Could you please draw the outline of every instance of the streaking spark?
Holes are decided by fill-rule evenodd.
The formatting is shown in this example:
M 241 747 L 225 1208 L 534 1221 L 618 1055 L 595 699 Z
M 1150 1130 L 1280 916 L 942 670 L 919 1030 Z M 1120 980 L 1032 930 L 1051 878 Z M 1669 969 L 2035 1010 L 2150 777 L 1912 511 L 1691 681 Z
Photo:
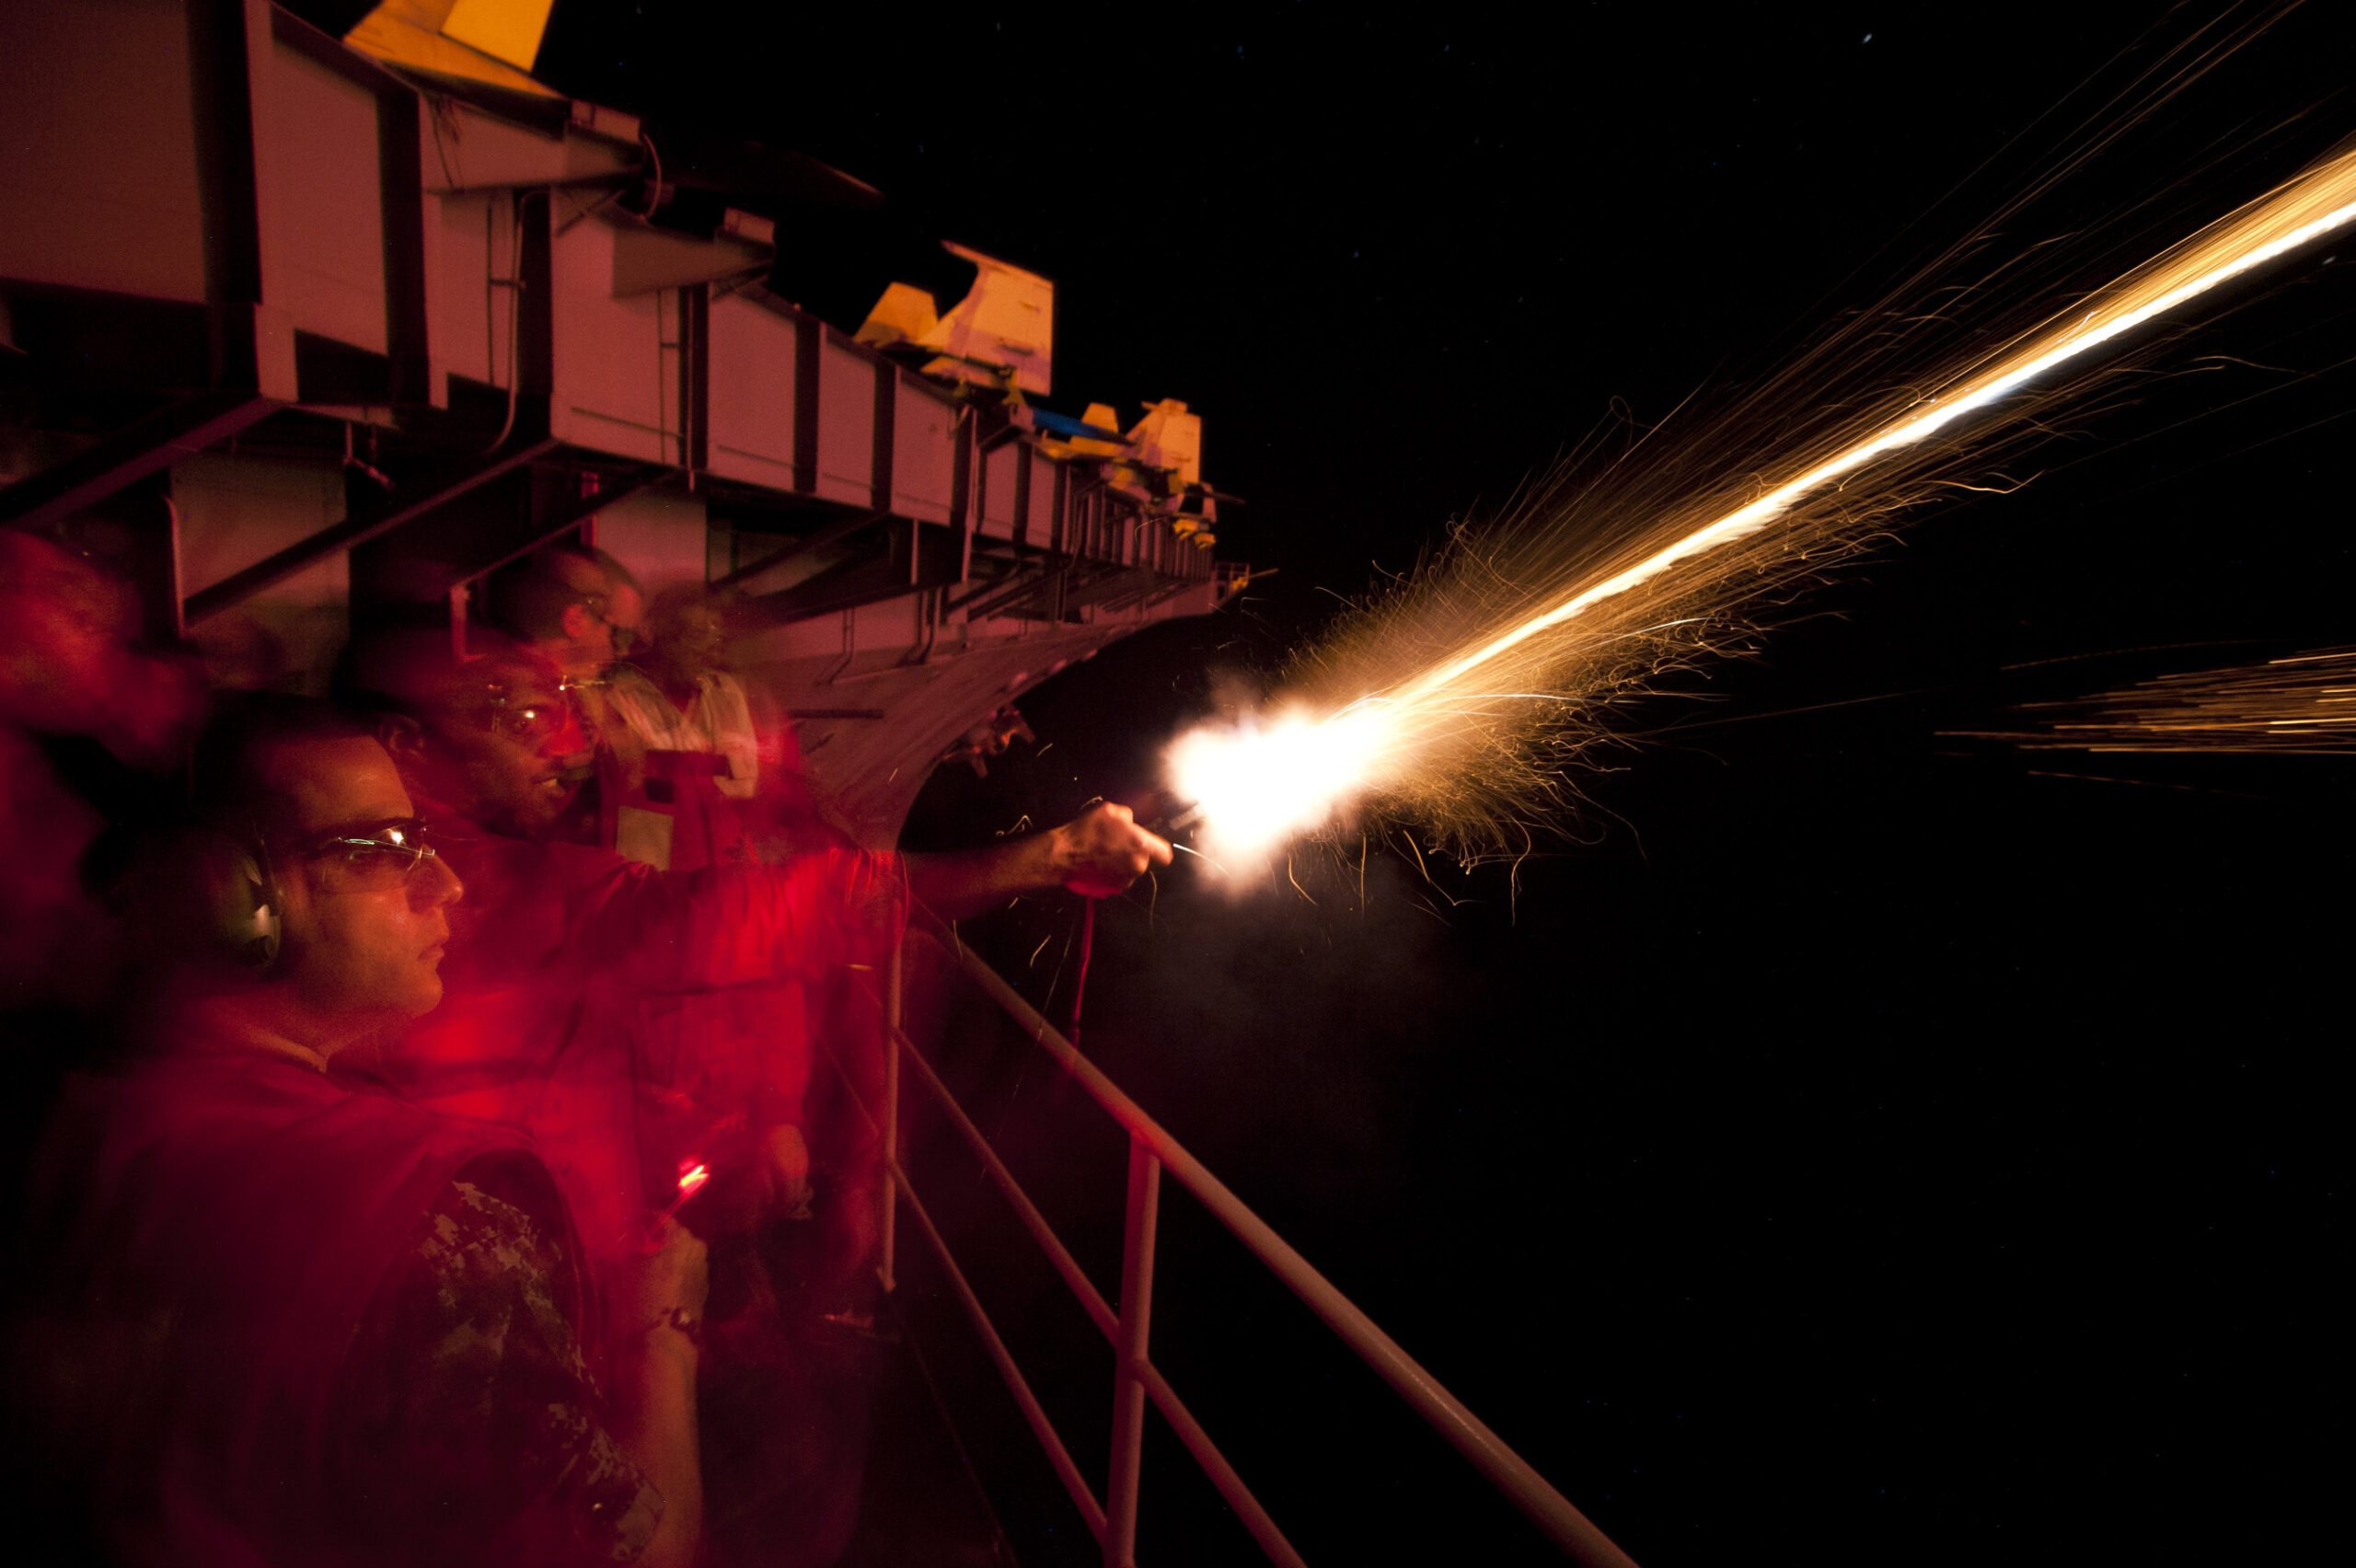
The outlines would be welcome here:
M 2168 674 L 2085 698 L 2024 705 L 2023 713 L 2037 727 L 2020 731 L 1951 732 L 1976 738 L 2008 742 L 2024 749 L 2145 754 L 2343 755 L 2356 751 L 2356 649 L 2339 648 L 2306 651 L 2257 664 Z
M 1362 800 L 1378 799 L 1408 815 L 1433 815 L 1446 799 L 1496 793 L 1482 769 L 1528 767 L 1529 741 L 1560 704 L 1587 708 L 1627 684 L 1611 645 L 1658 640 L 1662 626 L 1706 624 L 1709 605 L 1740 598 L 1760 565 L 1736 547 L 1783 523 L 1783 549 L 1849 542 L 1895 506 L 1906 455 L 2051 378 L 2223 284 L 2356 221 L 2356 150 L 2327 158 L 2026 335 L 2011 351 L 1938 378 L 1940 387 L 1787 462 L 1786 478 L 1694 526 L 1675 504 L 1663 507 L 1655 533 L 1669 539 L 1644 553 L 1623 550 L 1566 582 L 1516 582 L 1506 570 L 1492 571 L 1487 603 L 1469 613 L 1461 598 L 1438 592 L 1341 628 L 1319 685 L 1365 694 L 1334 703 L 1292 695 L 1241 725 L 1200 727 L 1177 740 L 1165 759 L 1172 790 L 1200 806 L 1203 836 L 1213 853 L 1234 864 L 1265 863 L 1283 844 L 1325 827 Z

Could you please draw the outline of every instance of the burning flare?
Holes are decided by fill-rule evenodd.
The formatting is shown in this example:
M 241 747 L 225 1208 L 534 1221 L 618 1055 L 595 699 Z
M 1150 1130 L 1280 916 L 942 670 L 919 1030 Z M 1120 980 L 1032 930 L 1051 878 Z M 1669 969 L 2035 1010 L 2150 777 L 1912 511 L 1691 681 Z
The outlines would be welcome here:
M 1381 801 L 1438 825 L 1469 854 L 1497 835 L 1497 810 L 1561 789 L 1560 771 L 1531 755 L 1545 725 L 1591 711 L 1649 675 L 1719 650 L 1728 608 L 1860 544 L 1873 525 L 1923 494 L 1934 461 L 1954 462 L 1954 443 L 1934 448 L 1932 439 L 2233 279 L 2356 220 L 2356 150 L 2331 156 L 2059 316 L 1815 440 L 1798 439 L 1771 468 L 1699 496 L 1639 496 L 1646 524 L 1625 542 L 1543 571 L 1542 550 L 1474 562 L 1462 555 L 1344 624 L 1305 683 L 1269 715 L 1181 736 L 1166 757 L 1171 789 L 1197 804 L 1207 848 L 1229 864 L 1259 862 L 1291 838 L 1323 828 L 1362 799 Z M 1570 519 L 1542 496 L 1538 525 L 1559 539 Z
M 684 1205 L 710 1182 L 710 1172 L 708 1164 L 690 1159 L 682 1161 L 675 1200 L 662 1212 L 650 1230 L 650 1239 L 659 1236 L 664 1225 L 677 1215 Z

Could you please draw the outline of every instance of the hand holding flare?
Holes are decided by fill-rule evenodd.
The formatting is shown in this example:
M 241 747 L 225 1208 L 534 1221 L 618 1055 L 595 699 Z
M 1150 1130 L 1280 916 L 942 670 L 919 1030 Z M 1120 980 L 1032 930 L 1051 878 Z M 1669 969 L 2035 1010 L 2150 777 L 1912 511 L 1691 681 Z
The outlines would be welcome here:
M 703 1161 L 691 1159 L 683 1162 L 676 1198 L 646 1228 L 641 1239 L 644 1249 L 651 1251 L 660 1249 L 666 1230 L 686 1203 L 706 1185 L 710 1179 L 710 1168 Z

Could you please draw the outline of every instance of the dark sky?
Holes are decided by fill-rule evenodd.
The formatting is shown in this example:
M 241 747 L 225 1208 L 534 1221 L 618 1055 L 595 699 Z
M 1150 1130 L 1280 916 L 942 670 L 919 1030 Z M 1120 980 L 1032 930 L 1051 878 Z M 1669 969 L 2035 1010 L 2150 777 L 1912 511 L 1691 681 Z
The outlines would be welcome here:
M 1355 592 L 1370 557 L 1398 565 L 1446 518 L 1495 502 L 1620 399 L 1650 421 L 1697 389 L 1771 364 L 1839 310 L 1866 305 L 1900 260 L 1953 238 L 2050 166 L 2066 133 L 2224 7 L 1998 6 L 1793 7 L 1578 5 L 1384 16 L 1305 4 L 1078 14 L 1053 7 L 872 11 L 684 3 L 648 6 L 565 0 L 543 53 L 544 75 L 664 121 L 733 130 L 821 157 L 884 190 L 887 213 L 867 224 L 789 213 L 783 286 L 808 303 L 854 317 L 935 237 L 953 237 L 1058 280 L 1057 405 L 1183 397 L 1205 415 L 1211 477 L 1250 501 L 1234 549 Z M 2131 202 L 2163 197 L 2141 220 L 2155 240 L 2248 194 L 2348 130 L 2328 17 L 2296 15 L 2008 234 L 2019 246 L 2086 230 Z M 2190 180 L 2219 139 L 2262 149 Z M 2056 281 L 2096 282 L 2114 234 Z M 843 239 L 862 240 L 869 277 L 845 276 Z M 1996 165 L 1937 212 L 1929 211 L 1992 157 Z M 2302 109 L 2308 123 L 2265 135 Z
M 1227 901 L 1188 867 L 1103 915 L 1084 1038 L 1114 1073 L 1645 1562 L 2269 1559 L 2324 1522 L 2326 1413 L 2340 1389 L 2342 1166 L 2324 1108 L 2349 933 L 2345 762 L 2024 756 L 1942 741 L 2024 700 L 2356 639 L 2342 452 L 2356 319 L 2349 270 L 2313 256 L 2258 281 L 2154 363 L 2176 371 L 2062 428 L 2027 490 L 1923 512 L 1888 548 L 1820 589 L 1759 656 L 1631 718 L 1645 732 L 1548 856 L 1427 884 L 1397 851 L 1304 864 L 1305 897 Z M 1481 514 L 1622 403 L 1641 422 L 1753 379 L 2051 170 L 2146 66 L 2228 12 L 2218 6 L 2012 5 L 1097 7 L 829 8 L 563 3 L 542 71 L 581 96 L 810 153 L 887 192 L 882 215 L 783 213 L 784 292 L 842 315 L 950 236 L 1057 280 L 1057 409 L 1179 396 L 1205 415 L 1207 477 L 1249 501 L 1222 525 L 1222 554 L 1283 569 L 1245 607 L 1119 647 L 1027 703 L 1044 748 L 978 782 L 941 779 L 917 827 L 943 836 L 1056 816 L 1139 782 L 1220 660 L 1268 665 L 1380 565 L 1405 567 L 1451 517 Z M 1542 1561 L 1534 1543 L 1306 1336 L 1179 1214 L 1156 1350 L 1318 1561 Z M 2058 300 L 2239 202 L 2355 129 L 2344 16 L 2304 7 L 2148 116 L 1988 242 Z M 1242 1557 L 1155 1450 L 1146 1561 Z M 984 935 L 1035 997 L 1058 985 L 1072 912 L 1041 906 Z M 1099 1242 L 1118 1214 L 1058 1188 L 1058 1212 Z

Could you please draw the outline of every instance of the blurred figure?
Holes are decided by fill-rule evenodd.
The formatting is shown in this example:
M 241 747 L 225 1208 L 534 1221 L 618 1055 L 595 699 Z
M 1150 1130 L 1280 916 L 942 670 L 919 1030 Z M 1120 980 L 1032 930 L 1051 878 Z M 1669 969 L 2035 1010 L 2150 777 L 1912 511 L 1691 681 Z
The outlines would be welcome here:
M 612 694 L 618 714 L 650 748 L 708 754 L 725 763 L 715 774 L 722 793 L 736 801 L 751 799 L 758 784 L 760 745 L 744 688 L 722 661 L 727 629 L 722 609 L 702 585 L 684 585 L 658 594 L 647 608 L 647 650 L 612 670 Z
M 15 1336 L 15 1385 L 40 1390 L 28 1429 L 45 1440 L 25 1462 L 80 1483 L 110 1561 L 179 1568 L 283 1563 L 692 1563 L 702 1530 L 693 1394 L 704 1283 L 702 1248 L 677 1227 L 659 1229 L 610 1284 L 605 1343 L 595 1343 L 572 1216 L 545 1166 L 514 1133 L 355 1092 L 328 1071 L 348 1046 L 433 1009 L 461 883 L 436 852 L 391 759 L 368 728 L 318 703 L 276 696 L 235 704 L 199 746 L 192 809 L 134 867 L 144 945 L 160 998 L 151 1055 L 118 1078 L 78 1081 L 62 1111 L 36 1209 L 46 1288 Z
M 0 530 L 0 924 L 9 935 L 0 949 L 0 1005 L 14 1014 L 57 997 L 61 983 L 68 995 L 89 990 L 60 971 L 59 964 L 75 964 L 101 927 L 98 912 L 79 885 L 78 859 L 102 824 L 95 806 L 64 785 L 42 750 L 41 736 L 78 732 L 111 707 L 108 700 L 128 663 L 121 615 L 72 559 L 47 544 L 13 530 Z
M 964 854 L 905 857 L 844 848 L 813 850 L 776 866 L 730 862 L 665 874 L 609 851 L 526 836 L 564 809 L 567 760 L 582 744 L 545 669 L 515 651 L 453 663 L 431 643 L 414 643 L 408 660 L 374 661 L 377 679 L 408 713 L 387 734 L 403 778 L 476 895 L 460 917 L 470 929 L 453 958 L 453 1002 L 425 1028 L 441 1041 L 404 1056 L 406 1071 L 441 1073 L 437 1094 L 482 1092 L 549 1141 L 581 1146 L 582 1208 L 618 1214 L 636 1204 L 635 1182 L 616 1185 L 613 1122 L 609 1091 L 543 1092 L 551 1077 L 578 1069 L 595 1080 L 628 1069 L 629 1050 L 612 1039 L 617 1020 L 640 1002 L 876 966 L 896 939 L 904 888 L 951 918 L 980 912 L 1012 897 L 1069 888 L 1097 895 L 1116 891 L 1172 854 L 1165 841 L 1136 826 L 1125 807 L 1103 804 L 1064 827 Z M 753 1118 L 737 1103 L 724 1111 L 740 1131 L 794 1121 L 789 1113 Z M 809 1072 L 804 1059 L 779 1090 L 790 1101 Z M 707 1202 L 720 1203 L 727 1184 L 716 1179 Z M 780 1195 L 799 1185 L 778 1172 Z M 733 1033 L 710 1049 L 742 1043 Z
M 437 669 L 427 663 L 398 685 L 416 716 L 395 744 L 419 801 L 475 895 L 456 913 L 448 1006 L 413 1028 L 399 1048 L 362 1063 L 406 1097 L 435 1108 L 528 1131 L 571 1199 L 595 1275 L 626 1268 L 637 1244 L 633 1217 L 645 1204 L 676 1197 L 683 1156 L 714 1173 L 682 1218 L 718 1245 L 710 1386 L 722 1398 L 758 1404 L 711 1453 L 718 1560 L 823 1562 L 847 1539 L 864 1453 L 865 1383 L 859 1357 L 816 1357 L 785 1342 L 776 1290 L 749 1251 L 762 1218 L 805 1213 L 812 1162 L 801 1131 L 810 1060 L 804 985 L 879 963 L 895 937 L 901 875 L 888 859 L 849 854 L 778 869 L 736 865 L 666 875 L 603 849 L 523 837 L 562 810 L 564 758 L 582 743 L 546 667 L 512 651 Z M 845 1279 L 860 1267 L 868 1227 L 860 1215 L 833 1271 Z M 874 1151 L 865 1145 L 827 1154 L 864 1170 Z M 768 1434 L 816 1437 L 781 1456 Z
M 201 691 L 182 664 L 139 651 L 140 606 L 130 587 L 86 559 L 20 529 L 0 527 L 0 723 L 29 732 L 89 735 L 128 764 L 161 767 L 173 761 L 201 707 Z
M 943 764 L 961 761 L 968 765 L 977 778 L 987 777 L 987 758 L 1003 755 L 1016 739 L 1035 744 L 1036 736 L 1014 704 L 1007 704 L 992 716 L 969 729 L 939 760 Z
M 629 807 L 660 820 L 618 835 L 617 849 L 661 869 L 680 869 L 751 857 L 752 805 L 761 784 L 760 743 L 744 687 L 721 662 L 726 631 L 721 610 L 700 584 L 665 590 L 650 605 L 646 623 L 650 644 L 633 662 L 613 665 L 606 692 L 611 712 L 634 739 L 642 769 Z
M 626 613 L 638 600 L 633 582 L 617 582 L 595 552 L 565 545 L 540 550 L 493 576 L 490 599 L 496 625 L 554 679 L 560 699 L 572 709 L 587 748 L 563 812 L 538 831 L 539 836 L 611 847 L 622 827 L 627 799 L 642 769 L 635 740 L 613 714 L 607 699 L 606 673 L 617 656 L 618 599 Z
M 408 660 L 377 658 L 364 664 L 407 711 L 389 737 L 407 783 L 476 895 L 460 913 L 450 1006 L 418 1030 L 390 1070 L 403 1090 L 446 1109 L 530 1127 L 572 1190 L 594 1256 L 616 1245 L 642 1198 L 668 1198 L 672 1161 L 641 1159 L 638 1094 L 670 1084 L 671 1063 L 651 1071 L 639 1046 L 651 1033 L 642 1017 L 679 1007 L 681 998 L 875 962 L 896 934 L 902 871 L 890 858 L 844 851 L 780 869 L 732 865 L 666 876 L 611 852 L 537 836 L 566 809 L 570 764 L 584 742 L 546 667 L 513 650 L 454 664 L 429 641 L 407 645 Z M 750 1183 L 758 1202 L 797 1205 L 803 1194 L 798 1138 L 780 1169 L 756 1147 L 763 1129 L 794 1123 L 807 1062 L 791 1065 L 790 1082 L 768 1082 L 744 1065 L 735 1032 L 706 1042 L 705 1055 L 724 1057 L 738 1090 L 723 1117 L 733 1124 L 699 1149 L 720 1176 L 702 1205 L 713 1207 Z
M 549 839 L 591 774 L 595 738 L 565 692 L 562 680 L 545 660 L 487 631 L 471 638 L 476 655 L 464 663 L 452 661 L 440 633 L 405 633 L 367 644 L 351 659 L 353 684 L 364 692 L 390 698 L 426 732 L 421 744 L 401 754 L 412 788 L 445 814 L 459 817 L 506 839 Z
M 152 778 L 171 768 L 202 707 L 202 685 L 187 664 L 139 651 L 139 605 L 130 588 L 87 559 L 22 530 L 0 527 L 0 1012 L 19 1022 L 36 1009 L 88 1009 L 102 998 L 111 951 L 106 919 L 83 888 L 80 860 L 111 812 L 137 812 Z
M 681 1170 L 702 1164 L 712 1178 L 683 1208 L 682 1218 L 726 1250 L 715 1266 L 714 1343 L 730 1348 L 714 1392 L 742 1403 L 742 1469 L 715 1496 L 766 1499 L 764 1513 L 714 1519 L 716 1532 L 758 1561 L 824 1562 L 849 1535 L 860 1461 L 865 1393 L 853 1371 L 819 1372 L 808 1342 L 781 1335 L 780 1291 L 817 1307 L 836 1304 L 870 1262 L 882 1162 L 871 1131 L 849 1117 L 827 1118 L 814 1156 L 833 1183 L 819 1228 L 835 1244 L 787 1278 L 757 1261 L 756 1242 L 810 1197 L 813 1153 L 803 1137 L 815 1032 L 832 1032 L 856 1072 L 877 1027 L 872 1009 L 852 1003 L 858 972 L 880 969 L 896 940 L 905 893 L 953 917 L 1059 887 L 1117 890 L 1172 851 L 1116 807 L 1101 807 L 1066 827 L 966 855 L 908 858 L 829 847 L 771 866 L 735 859 L 667 873 L 606 850 L 513 836 L 562 800 L 560 694 L 546 668 L 516 650 L 456 664 L 422 644 L 410 663 L 376 661 L 378 677 L 409 711 L 387 733 L 407 784 L 472 895 L 456 914 L 447 1005 L 412 1028 L 400 1048 L 354 1061 L 428 1105 L 529 1130 L 572 1201 L 591 1262 L 625 1260 L 637 1211 L 677 1194 Z M 805 1505 L 825 1530 L 779 1540 L 777 1520 Z M 801 1444 L 780 1480 L 775 1442 L 816 1430 L 826 1440 Z M 779 1409 L 802 1410 L 815 1425 L 779 1425 Z
M 594 548 L 589 552 L 606 576 L 608 586 L 608 614 L 612 624 L 616 657 L 629 657 L 643 637 L 647 605 L 639 579 L 616 556 L 602 548 Z
M 116 918 L 89 890 L 105 880 L 113 824 L 144 820 L 168 789 L 164 777 L 179 763 L 202 693 L 189 665 L 138 650 L 141 607 L 128 585 L 85 557 L 18 528 L 0 528 L 0 1206 L 20 1216 L 40 1126 L 68 1074 L 114 1056 L 125 945 Z M 32 1286 L 46 1282 L 40 1265 L 19 1246 L 0 1250 L 0 1300 L 17 1320 Z M 9 1452 L 0 1452 L 0 1484 L 19 1487 L 17 1516 L 48 1519 L 55 1499 Z M 0 1420 L 14 1450 L 45 1447 L 50 1436 L 36 1420 Z M 0 1390 L 24 1388 L 21 1375 L 0 1378 Z
M 547 663 L 562 681 L 588 683 L 600 679 L 616 656 L 614 642 L 613 584 L 596 557 L 572 548 L 555 547 L 538 551 L 495 575 L 491 585 L 491 608 L 498 626 L 514 638 L 528 653 Z

